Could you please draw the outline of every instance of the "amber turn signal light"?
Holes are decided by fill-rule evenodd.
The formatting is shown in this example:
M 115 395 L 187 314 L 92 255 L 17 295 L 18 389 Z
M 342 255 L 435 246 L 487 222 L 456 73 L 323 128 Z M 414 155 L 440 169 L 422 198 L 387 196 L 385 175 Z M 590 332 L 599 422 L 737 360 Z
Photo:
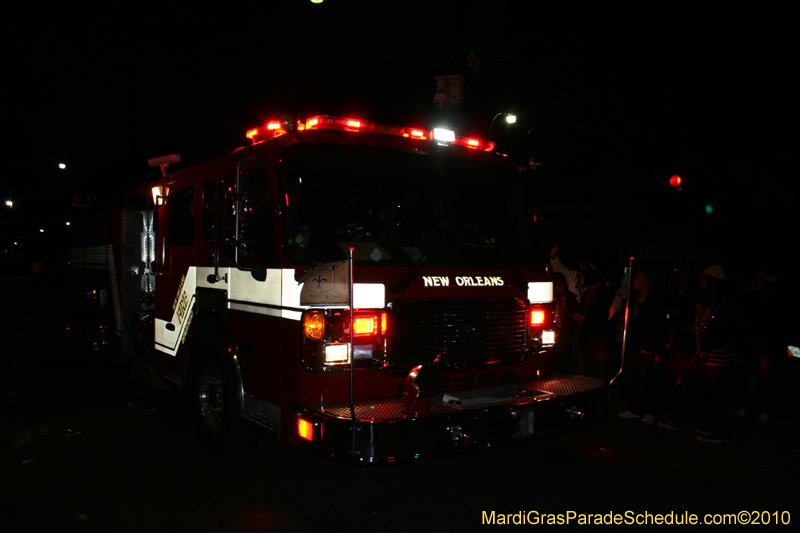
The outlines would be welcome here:
M 303 318 L 303 327 L 304 335 L 310 340 L 318 341 L 323 339 L 324 335 L 325 317 L 322 311 L 314 310 L 306 313 Z

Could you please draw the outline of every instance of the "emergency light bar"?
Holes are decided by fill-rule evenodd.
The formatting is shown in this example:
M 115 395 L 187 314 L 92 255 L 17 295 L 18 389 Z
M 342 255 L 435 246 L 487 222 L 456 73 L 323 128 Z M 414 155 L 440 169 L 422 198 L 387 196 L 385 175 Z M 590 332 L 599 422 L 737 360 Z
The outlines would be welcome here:
M 436 128 L 432 131 L 423 129 L 388 125 L 356 119 L 326 115 L 310 117 L 304 125 L 299 126 L 299 130 L 305 129 L 309 130 L 332 129 L 351 132 L 366 132 L 387 134 L 422 140 L 435 140 L 441 144 L 452 144 L 484 151 L 492 151 L 495 146 L 494 142 L 473 138 L 458 136 L 450 130 Z M 277 137 L 286 133 L 279 121 L 270 121 L 265 126 L 248 130 L 245 136 L 255 142 Z
M 280 121 L 271 121 L 261 128 L 255 128 L 247 131 L 246 137 L 254 141 L 262 140 L 279 136 L 286 133 Z

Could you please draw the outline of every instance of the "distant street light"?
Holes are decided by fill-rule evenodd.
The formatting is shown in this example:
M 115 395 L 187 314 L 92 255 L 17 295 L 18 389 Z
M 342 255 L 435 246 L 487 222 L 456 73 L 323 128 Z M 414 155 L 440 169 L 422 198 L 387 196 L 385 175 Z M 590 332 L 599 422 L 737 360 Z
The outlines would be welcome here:
M 510 113 L 500 112 L 494 116 L 490 125 L 489 131 L 488 135 L 487 140 L 491 140 L 491 136 L 494 123 L 497 117 L 504 115 L 508 124 L 512 124 L 515 123 L 517 118 L 516 115 Z
M 63 163 L 59 163 L 58 167 L 60 168 L 58 169 L 62 169 L 62 170 L 66 168 L 66 165 Z
M 6 200 L 5 203 L 6 206 L 9 207 L 13 207 L 13 202 L 10 200 Z

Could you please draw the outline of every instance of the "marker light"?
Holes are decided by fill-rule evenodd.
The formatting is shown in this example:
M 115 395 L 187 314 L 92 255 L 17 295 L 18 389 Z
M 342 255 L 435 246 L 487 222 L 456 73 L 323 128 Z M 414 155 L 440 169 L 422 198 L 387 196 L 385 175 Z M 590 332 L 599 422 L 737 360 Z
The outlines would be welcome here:
M 379 335 L 385 335 L 387 330 L 388 324 L 387 313 L 384 311 L 370 311 L 366 312 L 361 310 L 356 310 L 353 322 L 353 333 L 355 337 L 365 337 Z
M 553 286 L 552 282 L 549 281 L 545 282 L 534 282 L 528 283 L 528 287 L 527 296 L 531 304 L 542 303 L 549 303 L 553 301 Z
M 164 196 L 165 192 L 163 186 L 156 186 L 151 189 L 154 205 L 164 205 Z
M 433 131 L 433 138 L 438 141 L 451 143 L 456 140 L 455 134 L 453 131 L 440 128 L 435 128 Z
M 533 310 L 531 313 L 531 325 L 540 325 L 544 323 L 545 318 L 545 314 L 543 310 Z
M 376 317 L 373 316 L 369 317 L 354 317 L 353 330 L 354 336 L 366 336 L 376 334 L 378 325 Z
M 298 436 L 304 439 L 309 441 L 313 441 L 314 435 L 314 427 L 311 422 L 301 418 L 298 418 L 297 427 L 297 432 Z
M 324 336 L 325 324 L 324 312 L 316 310 L 310 311 L 303 316 L 303 330 L 306 337 L 311 340 L 322 340 Z

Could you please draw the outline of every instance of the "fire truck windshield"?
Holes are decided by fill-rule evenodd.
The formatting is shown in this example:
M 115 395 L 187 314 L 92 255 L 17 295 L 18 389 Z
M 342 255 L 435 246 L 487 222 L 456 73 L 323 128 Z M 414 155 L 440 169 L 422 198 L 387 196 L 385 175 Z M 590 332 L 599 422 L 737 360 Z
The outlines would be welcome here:
M 521 187 L 521 173 L 513 168 L 450 154 L 400 150 L 372 146 L 319 144 L 289 147 L 281 155 L 281 170 L 285 239 L 291 260 L 297 263 L 324 263 L 346 259 L 349 247 L 355 247 L 355 260 L 405 265 L 421 262 L 467 265 L 518 265 L 532 262 L 531 216 L 526 215 L 524 194 Z

